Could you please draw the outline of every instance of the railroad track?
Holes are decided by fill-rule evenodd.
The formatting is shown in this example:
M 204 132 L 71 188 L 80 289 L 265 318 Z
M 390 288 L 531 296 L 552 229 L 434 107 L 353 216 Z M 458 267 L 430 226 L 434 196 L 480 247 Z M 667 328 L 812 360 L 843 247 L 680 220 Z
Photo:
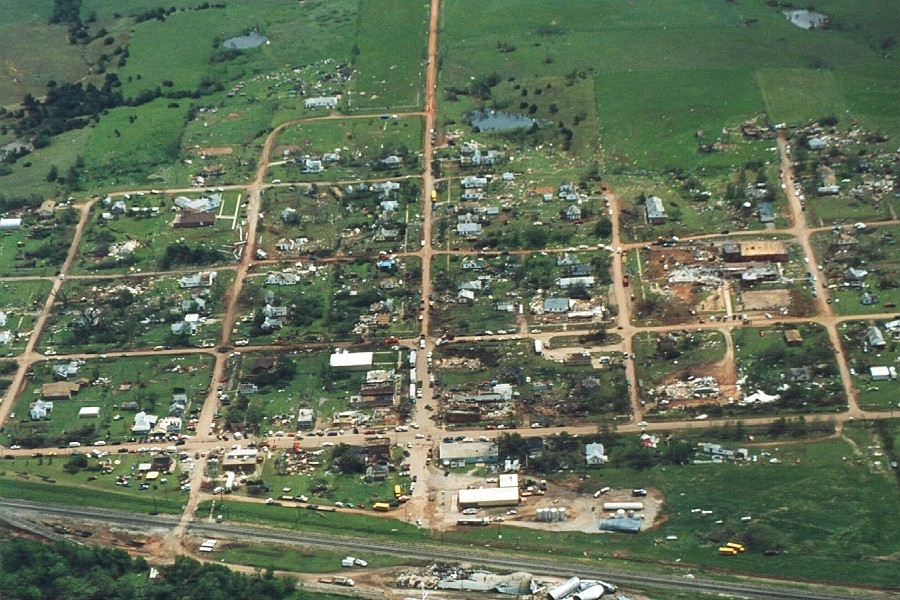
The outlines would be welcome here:
M 186 530 L 194 535 L 266 543 L 279 543 L 357 551 L 362 547 L 374 554 L 396 556 L 421 561 L 474 563 L 480 566 L 501 570 L 525 571 L 540 575 L 567 577 L 573 574 L 589 579 L 600 579 L 620 585 L 654 586 L 687 590 L 732 597 L 771 600 L 882 600 L 893 596 L 873 592 L 840 592 L 779 586 L 775 584 L 725 581 L 603 568 L 552 558 L 540 559 L 474 550 L 457 550 L 453 548 L 383 541 L 365 538 L 287 530 L 233 523 L 191 522 Z M 100 523 L 145 532 L 152 529 L 165 529 L 177 526 L 178 517 L 167 515 L 147 515 L 111 509 L 70 506 L 0 499 L 0 507 L 11 509 L 20 517 L 39 518 L 57 518 Z

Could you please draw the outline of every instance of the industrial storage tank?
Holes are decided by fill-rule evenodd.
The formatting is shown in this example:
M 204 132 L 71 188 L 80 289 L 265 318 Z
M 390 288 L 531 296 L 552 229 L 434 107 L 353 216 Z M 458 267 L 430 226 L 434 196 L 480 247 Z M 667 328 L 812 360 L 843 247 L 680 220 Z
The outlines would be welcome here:
M 603 509 L 609 511 L 613 511 L 621 509 L 628 510 L 643 510 L 643 504 L 639 502 L 607 502 L 603 504 Z
M 573 577 L 556 587 L 548 591 L 548 596 L 553 600 L 561 600 L 572 594 L 579 589 L 581 581 L 578 577 Z
M 572 596 L 573 600 L 596 600 L 602 597 L 606 591 L 603 585 L 597 584 L 586 588 Z
M 560 523 L 561 522 L 565 522 L 566 520 L 566 508 L 559 508 L 558 515 Z
M 554 522 L 558 521 L 558 509 L 556 508 L 550 508 L 550 522 Z

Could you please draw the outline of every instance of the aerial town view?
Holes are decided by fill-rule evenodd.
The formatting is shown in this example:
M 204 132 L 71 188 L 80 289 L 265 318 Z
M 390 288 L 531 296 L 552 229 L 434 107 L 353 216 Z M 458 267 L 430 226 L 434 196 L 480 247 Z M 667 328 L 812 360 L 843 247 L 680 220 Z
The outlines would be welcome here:
M 890 0 L 580 0 L 0 0 L 0 598 L 7 600 L 342 600 L 713 600 L 886 600 L 900 595 L 900 3 Z

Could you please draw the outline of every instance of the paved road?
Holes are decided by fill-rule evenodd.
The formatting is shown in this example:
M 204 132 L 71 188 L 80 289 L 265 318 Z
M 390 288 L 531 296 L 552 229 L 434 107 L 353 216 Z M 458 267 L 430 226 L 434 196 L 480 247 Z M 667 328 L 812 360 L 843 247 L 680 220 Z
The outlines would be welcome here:
M 701 577 L 689 578 L 677 575 L 664 575 L 598 567 L 566 557 L 559 558 L 550 556 L 537 558 L 504 552 L 452 546 L 410 543 L 394 540 L 386 541 L 343 535 L 282 530 L 267 527 L 199 521 L 186 526 L 186 532 L 198 536 L 263 543 L 323 547 L 379 555 L 399 556 L 412 561 L 466 562 L 499 570 L 522 570 L 538 575 L 566 577 L 576 574 L 583 578 L 596 578 L 621 586 L 632 584 L 647 585 L 721 595 L 772 600 L 812 600 L 885 599 L 891 597 L 887 593 L 853 590 L 830 591 L 824 588 L 804 589 L 778 582 L 758 580 L 720 581 Z M 145 534 L 149 531 L 178 528 L 181 521 L 176 517 L 161 515 L 152 516 L 109 509 L 85 508 L 34 502 L 17 502 L 0 499 L 0 508 L 13 509 L 17 518 L 27 517 L 31 519 L 54 518 L 113 527 Z

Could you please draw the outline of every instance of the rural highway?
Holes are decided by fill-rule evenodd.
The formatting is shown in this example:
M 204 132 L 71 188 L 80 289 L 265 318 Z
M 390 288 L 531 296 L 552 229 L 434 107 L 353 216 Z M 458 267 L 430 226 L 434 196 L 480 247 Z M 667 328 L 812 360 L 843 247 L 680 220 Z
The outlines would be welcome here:
M 806 589 L 798 587 L 751 581 L 720 581 L 706 578 L 646 573 L 593 566 L 566 558 L 543 557 L 539 559 L 512 555 L 507 553 L 445 546 L 386 541 L 342 535 L 335 535 L 226 523 L 204 522 L 191 522 L 186 528 L 186 533 L 194 536 L 262 543 L 320 547 L 379 555 L 399 556 L 414 561 L 471 563 L 486 568 L 502 571 L 526 571 L 532 574 L 566 578 L 574 574 L 584 578 L 600 579 L 620 586 L 641 585 L 692 591 L 731 597 L 771 600 L 883 600 L 893 597 L 887 593 L 851 590 L 829 591 L 817 588 Z M 38 522 L 43 519 L 61 519 L 142 533 L 177 527 L 180 521 L 177 517 L 162 515 L 146 515 L 109 509 L 87 508 L 41 503 L 0 500 L 0 514 L 11 509 L 19 519 L 26 518 Z

